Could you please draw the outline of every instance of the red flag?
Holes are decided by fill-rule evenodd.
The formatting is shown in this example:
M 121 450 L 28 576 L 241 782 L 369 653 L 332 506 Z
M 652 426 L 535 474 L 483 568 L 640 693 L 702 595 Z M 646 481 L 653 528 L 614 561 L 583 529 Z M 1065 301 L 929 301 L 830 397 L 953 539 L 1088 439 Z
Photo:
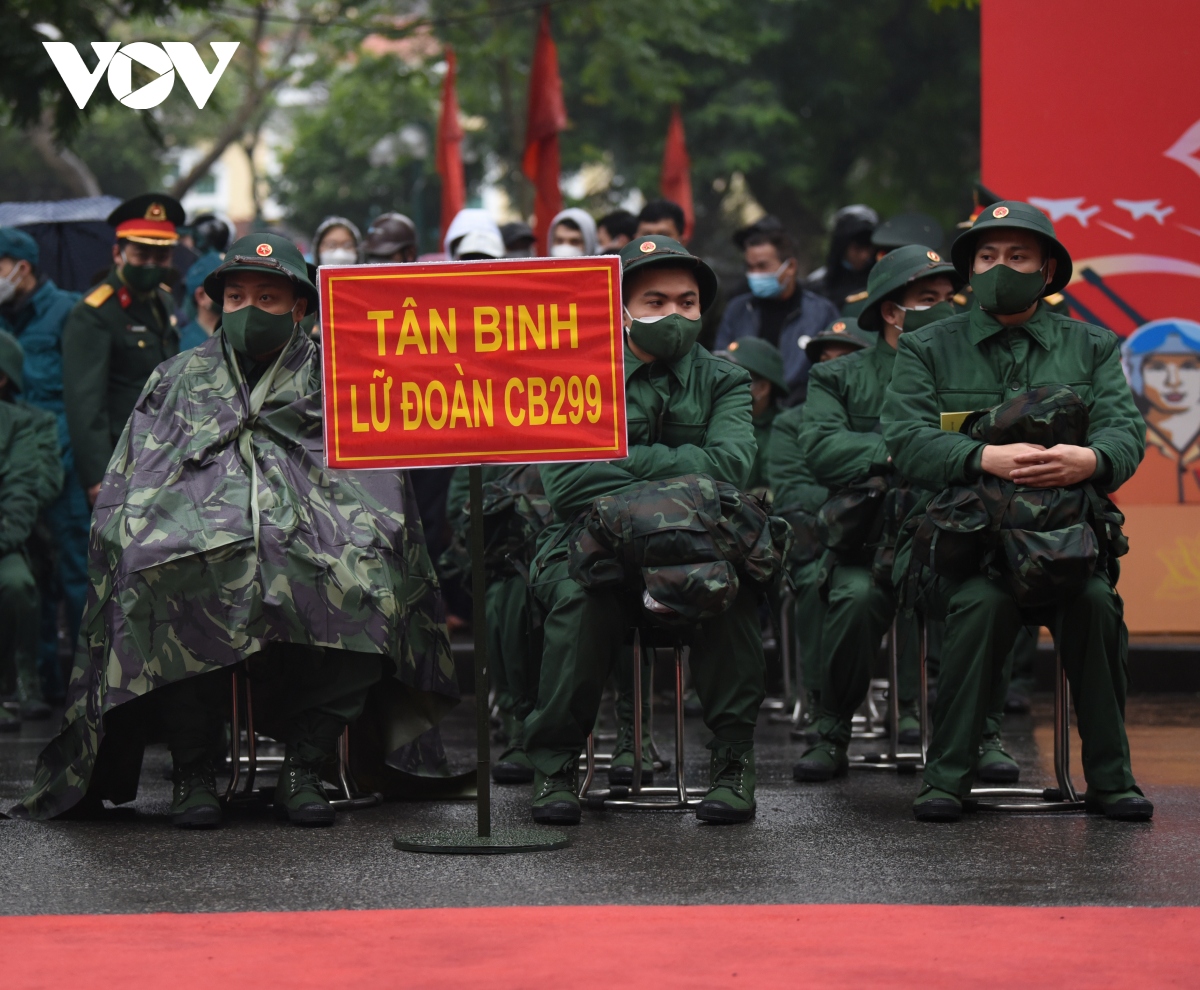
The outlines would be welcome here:
M 456 58 L 452 48 L 446 47 L 447 72 L 442 89 L 440 118 L 438 127 L 436 157 L 436 170 L 441 179 L 441 234 L 439 243 L 444 240 L 448 228 L 455 215 L 465 206 L 465 182 L 461 150 L 463 131 L 458 120 L 458 105 L 456 91 Z
M 685 243 L 690 238 L 694 224 L 694 211 L 690 172 L 690 161 L 686 147 L 684 129 L 680 111 L 677 105 L 673 108 L 665 145 L 660 178 L 660 189 L 663 197 L 680 205 L 684 211 L 685 225 L 682 239 Z
M 555 44 L 551 35 L 548 10 L 543 7 L 535 48 L 530 78 L 527 131 L 522 170 L 536 187 L 535 208 L 535 232 L 539 253 L 548 253 L 549 222 L 562 208 L 562 199 L 558 184 L 560 168 L 558 133 L 566 127 L 567 121 Z

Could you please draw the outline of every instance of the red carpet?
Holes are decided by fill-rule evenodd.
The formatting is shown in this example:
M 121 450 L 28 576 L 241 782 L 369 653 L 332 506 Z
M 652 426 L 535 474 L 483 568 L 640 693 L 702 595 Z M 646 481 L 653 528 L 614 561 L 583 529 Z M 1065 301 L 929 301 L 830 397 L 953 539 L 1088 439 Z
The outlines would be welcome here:
M 853 984 L 868 988 L 1054 987 L 1152 987 L 1200 985 L 1200 908 L 1056 908 L 777 905 L 773 906 L 483 908 L 329 912 L 0 917 L 0 972 L 5 986 L 25 989 L 74 987 L 172 990 L 185 987 L 257 988 L 471 988 L 654 987 L 841 987 Z

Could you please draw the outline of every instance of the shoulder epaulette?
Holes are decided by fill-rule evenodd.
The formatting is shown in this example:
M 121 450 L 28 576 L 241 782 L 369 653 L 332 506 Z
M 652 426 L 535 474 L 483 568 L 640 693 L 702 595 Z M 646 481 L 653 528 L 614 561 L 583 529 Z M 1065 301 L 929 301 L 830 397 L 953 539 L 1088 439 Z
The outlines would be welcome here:
M 867 299 L 869 295 L 868 291 L 865 290 L 848 296 L 844 300 L 845 303 L 856 303 Z
M 1063 302 L 1064 296 L 1060 291 L 1044 297 L 1044 301 L 1049 305 L 1057 306 Z
M 99 307 L 112 296 L 115 290 L 111 285 L 106 282 L 99 285 L 84 297 L 84 302 L 91 307 Z

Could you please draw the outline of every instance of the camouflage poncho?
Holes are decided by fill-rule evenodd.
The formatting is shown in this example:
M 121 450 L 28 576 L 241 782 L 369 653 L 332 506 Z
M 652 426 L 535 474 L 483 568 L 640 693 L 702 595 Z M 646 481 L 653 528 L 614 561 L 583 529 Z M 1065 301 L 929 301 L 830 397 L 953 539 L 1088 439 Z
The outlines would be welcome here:
M 339 472 L 324 467 L 319 360 L 311 340 L 298 333 L 251 389 L 221 332 L 206 343 L 161 364 L 150 377 L 119 442 L 96 500 L 89 551 L 91 584 L 62 732 L 42 753 L 33 789 L 12 812 L 23 817 L 50 818 L 74 806 L 85 793 L 104 732 L 102 717 L 113 708 L 174 681 L 237 663 L 273 642 L 308 644 L 384 655 L 394 662 L 394 677 L 413 712 L 401 741 L 407 742 L 438 721 L 458 698 L 441 599 L 408 478 L 403 472 Z

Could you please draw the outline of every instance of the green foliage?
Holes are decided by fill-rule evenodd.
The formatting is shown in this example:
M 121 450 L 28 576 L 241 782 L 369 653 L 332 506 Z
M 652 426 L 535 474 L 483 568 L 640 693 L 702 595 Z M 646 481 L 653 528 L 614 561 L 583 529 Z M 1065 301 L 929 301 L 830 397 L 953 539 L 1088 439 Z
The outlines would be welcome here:
M 930 0 L 878 0 L 866 5 L 833 0 L 775 0 L 750 5 L 732 0 L 578 0 L 553 6 L 552 16 L 571 127 L 563 136 L 563 169 L 601 160 L 610 161 L 617 179 L 604 200 L 617 200 L 633 185 L 654 196 L 670 105 L 681 104 L 692 161 L 698 220 L 695 245 L 711 253 L 729 253 L 728 236 L 736 221 L 721 209 L 733 174 L 744 173 L 751 193 L 767 210 L 783 217 L 815 264 L 827 218 L 840 204 L 866 200 L 886 215 L 905 209 L 923 209 L 950 226 L 969 208 L 969 184 L 978 171 L 978 14 L 962 9 L 934 13 Z M 519 175 L 528 69 L 538 12 L 531 10 L 497 19 L 481 18 L 448 24 L 438 33 L 457 48 L 460 61 L 460 98 L 464 112 L 484 116 L 489 125 L 483 133 L 513 200 L 528 209 L 530 195 Z M 489 0 L 434 2 L 435 13 L 486 13 Z
M 0 6 L 0 105 L 12 123 L 21 128 L 36 124 L 47 111 L 52 118 L 56 132 L 66 140 L 72 137 L 95 106 L 110 98 L 105 86 L 99 87 L 85 110 L 79 110 L 67 92 L 58 73 L 41 44 L 51 37 L 36 30 L 38 25 L 48 24 L 57 29 L 63 40 L 75 42 L 90 64 L 94 59 L 89 42 L 108 39 L 107 26 L 120 19 L 161 17 L 178 10 L 197 10 L 209 7 L 214 0 L 123 0 L 119 4 L 102 0 L 6 0 Z
M 440 190 L 433 169 L 437 115 L 438 76 L 427 68 L 414 68 L 393 57 L 362 57 L 351 67 L 337 71 L 328 82 L 328 100 L 321 105 L 297 111 L 293 118 L 294 148 L 282 158 L 282 174 L 274 192 L 290 207 L 292 226 L 310 233 L 326 214 L 343 215 L 364 227 L 378 213 L 395 210 L 410 215 L 419 227 L 422 250 L 436 250 Z

